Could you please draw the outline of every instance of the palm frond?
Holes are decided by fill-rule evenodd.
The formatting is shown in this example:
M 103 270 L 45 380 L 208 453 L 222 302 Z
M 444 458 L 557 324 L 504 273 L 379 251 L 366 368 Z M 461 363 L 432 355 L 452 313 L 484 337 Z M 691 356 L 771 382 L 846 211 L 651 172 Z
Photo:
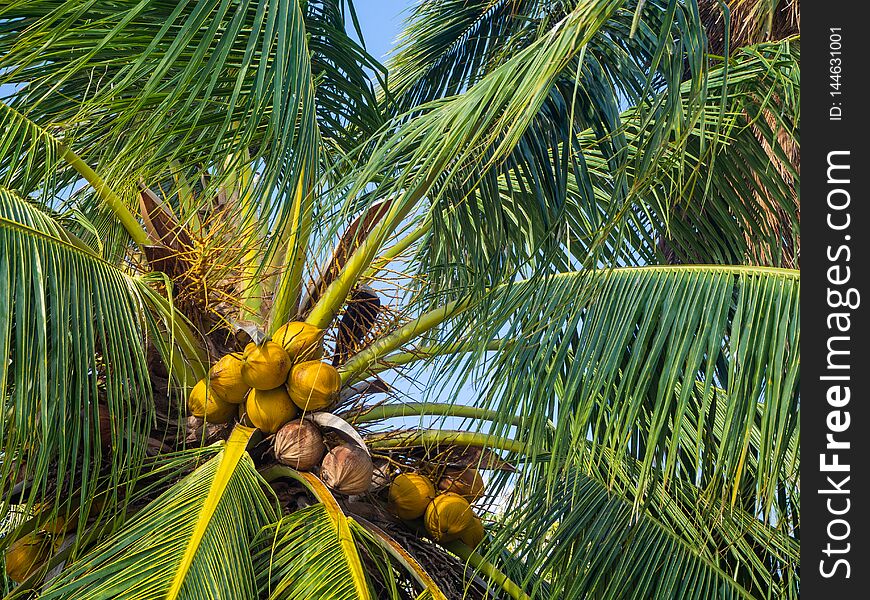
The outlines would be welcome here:
M 257 598 L 256 575 L 251 558 L 250 547 L 260 528 L 276 519 L 276 505 L 264 492 L 263 481 L 256 472 L 250 457 L 244 454 L 244 441 L 231 440 L 221 452 L 180 482 L 170 488 L 129 521 L 112 536 L 68 567 L 42 591 L 41 598 L 97 598 L 164 599 L 171 593 L 178 598 Z
M 220 2 L 91 2 L 85 12 L 77 5 L 51 0 L 7 4 L 0 13 L 5 25 L 0 38 L 2 83 L 17 85 L 12 94 L 12 106 L 35 122 L 60 129 L 73 146 L 131 206 L 138 197 L 138 181 L 154 184 L 170 178 L 173 171 L 192 179 L 206 173 L 207 185 L 182 220 L 190 219 L 192 211 L 211 204 L 221 185 L 235 177 L 234 166 L 247 163 L 257 165 L 260 177 L 252 184 L 256 207 L 244 207 L 285 222 L 290 213 L 292 189 L 301 167 L 314 174 L 319 142 L 312 77 L 303 16 L 296 0 L 265 4 L 251 1 L 235 4 Z M 79 206 L 88 207 L 88 198 L 79 198 Z
M 690 537 L 676 532 L 671 523 L 664 522 L 647 512 L 635 513 L 632 502 L 609 490 L 605 483 L 580 473 L 572 473 L 559 481 L 560 493 L 553 495 L 542 493 L 528 495 L 524 505 L 508 513 L 502 526 L 517 535 L 517 559 L 526 561 L 527 577 L 520 585 L 533 597 L 586 598 L 690 598 L 695 599 L 788 597 L 769 594 L 771 590 L 762 586 L 749 590 L 740 583 L 742 565 L 732 568 L 714 552 L 715 548 L 708 540 L 716 531 L 691 531 L 698 537 Z M 719 530 L 735 526 L 726 517 L 720 520 Z
M 256 545 L 259 549 L 253 558 L 257 567 L 259 587 L 264 596 L 274 600 L 286 599 L 327 598 L 354 600 L 372 597 L 367 585 L 364 589 L 357 589 L 341 540 L 326 505 L 316 504 L 297 511 L 264 529 L 259 535 Z
M 72 490 L 79 490 L 81 504 L 88 507 L 93 498 L 97 477 L 102 469 L 110 469 L 115 487 L 130 483 L 119 480 L 122 464 L 129 474 L 144 458 L 145 439 L 153 417 L 150 381 L 145 354 L 145 321 L 143 301 L 135 283 L 117 267 L 106 262 L 40 210 L 6 189 L 0 189 L 0 353 L 4 358 L 0 367 L 0 388 L 5 416 L 0 426 L 2 444 L 3 512 L 13 504 L 48 503 L 52 508 L 68 504 Z M 29 482 L 26 495 L 10 497 L 15 481 Z M 110 430 L 100 436 L 101 413 Z

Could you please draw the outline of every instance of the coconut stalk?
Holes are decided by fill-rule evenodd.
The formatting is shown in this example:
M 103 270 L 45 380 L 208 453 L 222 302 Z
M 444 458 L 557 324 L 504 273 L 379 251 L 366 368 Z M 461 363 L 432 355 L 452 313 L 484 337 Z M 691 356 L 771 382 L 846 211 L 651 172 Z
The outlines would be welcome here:
M 488 561 L 482 556 L 468 548 L 465 544 L 459 541 L 446 543 L 447 548 L 481 573 L 515 600 L 532 600 L 515 582 L 513 582 L 510 578 Z
M 305 183 L 305 170 L 304 165 L 300 171 L 292 207 L 292 216 L 285 233 L 287 239 L 284 258 L 286 268 L 279 279 L 271 312 L 271 320 L 267 331 L 271 334 L 296 314 L 301 295 L 303 274 L 312 227 L 314 204 L 310 188 Z M 289 260 L 289 267 L 285 262 Z
M 380 433 L 369 435 L 366 439 L 367 444 L 373 449 L 404 448 L 419 446 L 426 446 L 449 445 L 460 447 L 473 447 L 494 449 L 517 453 L 523 453 L 526 449 L 522 442 L 508 438 L 480 432 L 469 432 L 445 430 L 416 430 L 418 431 Z
M 426 415 L 433 416 L 447 416 L 479 420 L 494 421 L 503 421 L 505 416 L 496 411 L 473 406 L 443 403 L 410 402 L 398 404 L 383 404 L 366 409 L 349 416 L 345 414 L 344 418 L 353 424 L 359 424 L 401 417 L 414 417 Z M 510 419 L 510 425 L 519 427 L 523 426 L 523 417 L 515 416 Z
M 104 204 L 115 216 L 136 244 L 142 249 L 151 243 L 150 238 L 145 230 L 122 200 L 85 161 L 69 148 L 62 144 L 58 143 L 60 154 L 68 164 L 74 168 L 94 189 Z
M 352 385 L 364 379 L 368 376 L 376 374 L 415 362 L 419 360 L 426 360 L 439 356 L 459 354 L 479 350 L 473 345 L 461 342 L 451 344 L 433 345 L 419 348 L 412 351 L 395 353 L 378 360 L 368 368 L 365 374 L 359 373 L 352 379 L 347 384 Z M 508 342 L 496 339 L 487 343 L 485 349 L 489 351 L 497 351 L 502 349 Z
M 392 204 L 388 212 L 381 221 L 351 255 L 342 270 L 325 290 L 307 317 L 306 322 L 324 330 L 332 322 L 351 291 L 363 274 L 371 265 L 382 245 L 403 219 L 408 216 L 419 200 L 427 193 L 434 181 L 434 175 L 430 174 L 438 171 L 437 165 L 431 169 L 426 180 L 416 187 L 406 191 L 401 200 Z
M 387 355 L 409 341 L 422 335 L 447 319 L 460 313 L 469 306 L 469 301 L 465 300 L 461 301 L 457 300 L 423 314 L 388 335 L 381 338 L 354 356 L 339 369 L 343 385 L 353 381 L 356 376 L 364 371 L 381 358 Z

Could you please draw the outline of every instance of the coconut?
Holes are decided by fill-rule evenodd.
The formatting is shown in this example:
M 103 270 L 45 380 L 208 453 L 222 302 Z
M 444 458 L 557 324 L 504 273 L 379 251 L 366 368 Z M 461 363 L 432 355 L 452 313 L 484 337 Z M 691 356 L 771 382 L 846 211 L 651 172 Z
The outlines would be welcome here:
M 389 505 L 393 512 L 400 518 L 406 520 L 412 520 L 423 516 L 429 503 L 436 497 L 435 487 L 429 479 L 419 474 L 410 473 L 397 476 L 389 487 Z
M 280 327 L 272 336 L 272 340 L 284 348 L 293 364 L 305 361 L 320 359 L 324 352 L 322 343 L 324 331 L 307 323 L 299 321 L 291 321 Z
M 373 491 L 383 489 L 391 484 L 391 473 L 393 470 L 388 462 L 384 460 L 374 461 L 372 484 L 370 489 Z
M 469 526 L 461 532 L 459 539 L 466 545 L 473 549 L 477 547 L 483 540 L 485 536 L 485 532 L 481 520 L 475 515 L 473 515 Z
M 338 398 L 341 385 L 341 378 L 337 370 L 329 364 L 316 360 L 303 362 L 293 367 L 289 377 L 288 386 L 291 398 L 298 407 L 307 411 L 314 411 L 321 410 L 329 406 Z
M 455 541 L 471 524 L 473 512 L 467 500 L 461 495 L 450 492 L 445 492 L 435 497 L 426 509 L 424 518 L 426 529 L 435 540 L 441 542 Z
M 444 476 L 439 483 L 439 490 L 456 493 L 464 497 L 470 503 L 477 501 L 484 495 L 485 489 L 485 485 L 481 476 L 477 469 L 469 467 L 461 470 L 449 470 Z
M 350 495 L 358 495 L 367 492 L 371 485 L 373 473 L 373 464 L 371 459 L 365 451 L 354 445 L 345 444 L 333 448 L 323 459 L 320 476 L 324 483 L 332 489 L 339 492 Z
M 207 422 L 216 424 L 225 423 L 231 419 L 236 413 L 237 406 L 224 401 L 209 387 L 205 379 L 202 379 L 196 384 L 191 392 L 188 402 L 188 409 L 191 414 L 198 417 L 204 417 Z
M 268 341 L 259 346 L 253 343 L 248 344 L 243 355 L 243 361 L 241 369 L 241 376 L 244 383 L 252 388 L 260 390 L 270 390 L 282 386 L 286 381 L 291 365 L 290 359 L 282 346 L 274 342 Z
M 244 400 L 246 395 L 251 388 L 242 378 L 242 356 L 238 353 L 231 353 L 224 356 L 212 366 L 209 372 L 209 384 L 216 394 L 225 401 L 232 404 L 241 404 Z
M 254 425 L 264 433 L 269 434 L 275 433 L 286 423 L 295 417 L 297 413 L 297 408 L 290 399 L 284 386 L 269 390 L 252 389 L 247 398 L 245 405 L 246 416 Z
M 14 581 L 20 583 L 36 572 L 49 557 L 50 549 L 50 541 L 48 536 L 41 532 L 33 532 L 22 537 L 11 544 L 5 553 L 5 566 L 7 576 Z
M 274 445 L 275 453 L 277 460 L 298 470 L 309 471 L 319 464 L 326 448 L 323 438 L 318 427 L 310 421 L 300 419 L 285 424 L 276 435 Z

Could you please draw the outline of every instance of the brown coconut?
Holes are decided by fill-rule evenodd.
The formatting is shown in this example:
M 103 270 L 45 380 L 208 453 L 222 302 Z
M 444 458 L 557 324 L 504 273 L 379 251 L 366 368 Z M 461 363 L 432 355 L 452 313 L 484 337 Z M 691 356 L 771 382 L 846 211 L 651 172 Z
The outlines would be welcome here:
M 248 344 L 243 355 L 241 371 L 241 377 L 245 384 L 252 388 L 260 390 L 270 390 L 283 386 L 286 381 L 292 364 L 288 355 L 281 345 L 271 341 L 268 341 L 259 346 L 253 343 Z
M 292 364 L 296 364 L 305 361 L 320 359 L 324 353 L 322 341 L 324 334 L 323 330 L 304 322 L 298 321 L 291 321 L 281 326 L 272 336 L 272 340 L 282 346 L 288 354 Z
M 478 470 L 470 467 L 467 468 L 447 471 L 439 483 L 439 489 L 443 491 L 455 493 L 461 495 L 470 503 L 472 503 L 480 499 L 485 494 L 485 484 Z
M 344 444 L 332 449 L 323 459 L 320 476 L 324 483 L 333 490 L 350 495 L 358 495 L 367 492 L 371 485 L 373 473 L 373 464 L 369 455 L 356 445 Z
M 268 390 L 252 389 L 247 398 L 245 405 L 246 417 L 259 429 L 264 433 L 269 434 L 275 433 L 286 423 L 296 417 L 297 410 L 284 387 Z
M 325 409 L 337 400 L 341 386 L 341 378 L 338 372 L 333 366 L 316 360 L 303 362 L 293 367 L 288 382 L 288 387 L 291 398 L 298 407 L 309 412 Z
M 450 542 L 458 539 L 471 524 L 473 516 L 473 512 L 467 500 L 461 495 L 450 492 L 446 492 L 437 496 L 427 507 L 424 517 L 425 526 L 432 538 L 440 542 Z
M 195 416 L 204 418 L 208 423 L 219 424 L 227 422 L 236 415 L 237 409 L 236 405 L 224 401 L 209 387 L 205 379 L 198 382 L 192 390 L 188 400 L 188 409 L 189 413 Z
M 326 449 L 323 437 L 318 427 L 310 421 L 301 419 L 287 423 L 277 432 L 274 443 L 275 454 L 278 461 L 298 470 L 308 471 L 316 467 L 320 462 Z
M 20 583 L 26 579 L 40 568 L 50 556 L 50 538 L 43 532 L 33 532 L 22 537 L 11 544 L 5 553 L 5 566 L 7 576 L 14 581 Z
M 224 356 L 213 365 L 209 372 L 209 384 L 216 394 L 225 401 L 232 404 L 241 404 L 244 400 L 246 395 L 251 388 L 242 378 L 242 355 L 238 353 L 231 353 Z
M 435 498 L 436 492 L 433 484 L 428 478 L 416 473 L 402 474 L 397 476 L 390 486 L 388 497 L 390 509 L 400 518 L 406 520 L 412 520 L 422 517 L 431 501 Z

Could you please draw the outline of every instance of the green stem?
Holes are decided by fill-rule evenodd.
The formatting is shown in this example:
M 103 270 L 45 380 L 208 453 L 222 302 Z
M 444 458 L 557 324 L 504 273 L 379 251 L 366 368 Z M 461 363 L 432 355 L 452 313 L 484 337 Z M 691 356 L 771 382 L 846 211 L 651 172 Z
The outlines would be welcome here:
M 348 383 L 358 374 L 364 371 L 375 362 L 412 339 L 422 335 L 448 318 L 454 316 L 468 307 L 468 301 L 454 301 L 425 313 L 386 336 L 378 340 L 351 358 L 340 370 L 343 385 Z
M 480 555 L 473 551 L 464 544 L 457 541 L 446 544 L 446 546 L 449 550 L 461 558 L 484 575 L 511 597 L 515 600 L 531 600 L 531 598 L 515 583 L 495 566 Z
M 63 144 L 58 144 L 58 148 L 61 155 L 77 172 L 89 182 L 96 191 L 99 197 L 114 214 L 133 240 L 141 247 L 149 245 L 151 241 L 147 233 L 126 205 L 104 181 L 76 154 Z
M 494 421 L 503 421 L 505 416 L 497 411 L 472 406 L 443 403 L 410 402 L 399 404 L 384 404 L 372 407 L 368 409 L 363 408 L 350 415 L 346 414 L 341 417 L 353 424 L 358 424 L 400 417 L 407 417 L 427 415 L 438 416 L 448 416 L 472 419 Z M 511 424 L 518 427 L 522 426 L 523 418 L 513 415 L 510 419 Z
M 359 373 L 346 385 L 352 385 L 362 380 L 371 374 L 376 374 L 420 360 L 424 360 L 439 356 L 477 351 L 479 348 L 470 343 L 456 342 L 458 343 L 427 346 L 408 352 L 398 352 L 384 357 L 375 364 L 370 366 L 366 373 Z M 486 351 L 499 351 L 505 346 L 505 342 L 501 340 L 492 340 L 484 346 Z
M 423 222 L 408 235 L 386 250 L 382 255 L 372 262 L 371 266 L 366 270 L 362 277 L 363 279 L 372 277 L 386 266 L 413 244 L 420 239 L 431 230 L 432 224 L 431 217 L 427 217 Z
M 289 320 L 297 312 L 302 286 L 302 278 L 306 260 L 306 253 L 312 229 L 312 219 L 314 206 L 313 197 L 310 193 L 306 193 L 304 168 L 300 174 L 293 205 L 293 211 L 287 234 L 287 240 L 284 261 L 290 261 L 289 269 L 285 270 L 279 280 L 272 311 L 271 321 L 268 328 L 270 334 Z
M 420 446 L 451 445 L 462 447 L 473 447 L 488 448 L 518 453 L 524 453 L 525 445 L 519 441 L 479 432 L 466 432 L 446 430 L 417 430 L 405 432 L 390 432 L 373 434 L 366 437 L 366 442 L 372 449 L 401 448 Z
M 397 225 L 406 217 L 428 190 L 434 181 L 430 176 L 419 186 L 406 192 L 404 196 L 393 203 L 386 216 L 371 232 L 350 257 L 342 270 L 327 288 L 305 321 L 310 324 L 322 329 L 328 327 L 344 303 L 349 293 L 365 271 L 370 267 L 377 253 L 384 242 Z

